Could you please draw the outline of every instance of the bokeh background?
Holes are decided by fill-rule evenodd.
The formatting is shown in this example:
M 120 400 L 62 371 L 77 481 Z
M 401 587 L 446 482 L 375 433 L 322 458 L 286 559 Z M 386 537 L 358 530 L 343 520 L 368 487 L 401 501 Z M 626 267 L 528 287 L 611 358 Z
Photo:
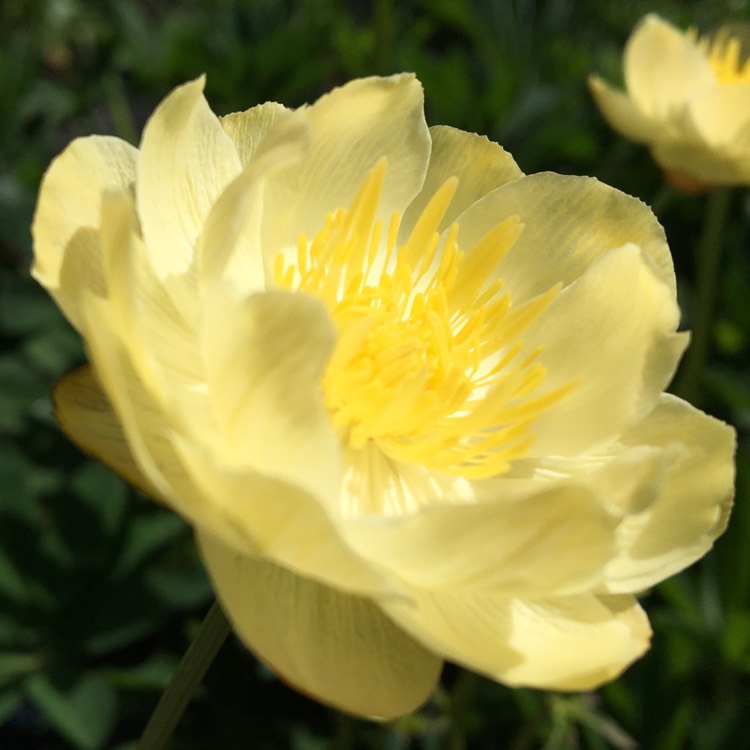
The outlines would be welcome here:
M 427 120 L 486 134 L 509 149 L 525 172 L 545 170 L 595 176 L 654 205 L 675 255 L 685 327 L 689 327 L 695 265 L 693 253 L 707 199 L 667 190 L 647 152 L 610 131 L 592 104 L 585 83 L 590 71 L 621 81 L 621 49 L 636 20 L 653 11 L 680 25 L 708 30 L 725 21 L 750 21 L 749 0 L 602 2 L 598 0 L 373 0 L 1 0 L 0 5 L 0 750 L 131 749 L 212 598 L 187 525 L 134 492 L 67 442 L 55 425 L 48 393 L 58 376 L 84 359 L 80 341 L 28 273 L 31 251 L 29 228 L 40 178 L 50 159 L 78 134 L 113 133 L 136 144 L 146 116 L 173 86 L 206 72 L 208 101 L 220 115 L 272 99 L 297 107 L 352 77 L 411 70 L 425 83 Z M 279 682 L 231 637 L 225 645 L 170 746 L 177 750 L 413 748 L 562 749 L 726 750 L 750 747 L 750 517 L 748 442 L 750 419 L 750 190 L 733 190 L 708 362 L 695 401 L 737 426 L 740 436 L 737 503 L 729 530 L 705 560 L 644 596 L 656 632 L 651 652 L 617 681 L 594 694 L 568 695 L 510 689 L 448 667 L 435 699 L 416 715 L 385 726 L 349 719 L 298 695 Z

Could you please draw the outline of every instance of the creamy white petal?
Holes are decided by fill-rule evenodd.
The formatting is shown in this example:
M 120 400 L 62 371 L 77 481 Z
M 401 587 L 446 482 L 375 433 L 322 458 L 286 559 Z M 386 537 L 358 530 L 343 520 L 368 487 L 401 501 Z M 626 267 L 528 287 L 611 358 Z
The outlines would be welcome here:
M 213 204 L 227 185 L 242 170 L 234 144 L 210 109 L 203 95 L 204 78 L 200 78 L 173 90 L 157 108 L 145 126 L 141 143 L 136 192 L 138 213 L 142 224 L 144 239 L 159 278 L 183 272 L 191 265 L 195 243 Z
M 322 375 L 335 342 L 333 324 L 324 306 L 312 296 L 273 291 L 241 297 L 229 286 L 218 284 L 208 289 L 204 301 L 202 339 L 207 386 L 219 426 L 221 443 L 211 447 L 227 468 L 250 469 L 295 485 L 314 495 L 325 505 L 332 508 L 338 496 L 341 470 L 338 442 L 323 401 Z
M 274 110 L 273 125 L 253 147 L 253 153 L 240 174 L 226 189 L 211 209 L 197 243 L 197 263 L 199 283 L 202 287 L 221 278 L 229 278 L 237 289 L 244 292 L 259 291 L 265 288 L 266 282 L 261 239 L 261 227 L 265 202 L 263 190 L 269 176 L 291 163 L 297 163 L 302 157 L 309 139 L 309 130 L 302 115 L 281 108 L 281 112 Z M 250 147 L 244 139 L 242 145 L 246 150 Z
M 422 188 L 405 212 L 401 224 L 400 232 L 403 238 L 407 238 L 425 207 L 438 189 L 451 177 L 458 177 L 458 185 L 449 207 L 438 226 L 438 231 L 442 233 L 464 211 L 475 202 L 494 189 L 524 176 L 512 156 L 499 145 L 485 137 L 446 126 L 430 127 L 432 147 L 428 169 Z
M 645 204 L 592 178 L 541 173 L 521 178 L 492 192 L 474 204 L 459 217 L 458 243 L 467 252 L 491 229 L 507 218 L 516 215 L 525 227 L 499 268 L 498 275 L 504 279 L 515 305 L 537 294 L 544 293 L 559 282 L 568 285 L 583 273 L 598 256 L 629 243 L 637 244 L 654 264 L 666 283 L 675 288 L 673 264 L 662 227 Z
M 507 596 L 541 596 L 567 594 L 589 590 L 600 582 L 603 564 L 614 554 L 614 532 L 617 519 L 605 512 L 596 495 L 584 487 L 572 485 L 549 487 L 541 483 L 524 485 L 521 492 L 505 491 L 501 482 L 496 482 L 496 496 L 484 502 L 448 505 L 434 504 L 404 517 L 361 517 L 341 522 L 342 533 L 353 548 L 379 565 L 402 577 L 411 585 L 427 588 L 445 588 L 465 591 L 500 592 Z M 435 497 L 436 504 L 445 499 Z
M 71 323 L 81 332 L 82 323 L 78 300 L 83 289 L 102 296 L 106 291 L 99 232 L 102 196 L 108 191 L 130 190 L 135 177 L 137 150 L 124 141 L 112 137 L 93 136 L 74 140 L 50 165 L 42 181 L 32 227 L 35 254 L 32 275 L 48 290 Z
M 295 485 L 249 470 L 242 471 L 222 465 L 221 458 L 207 452 L 191 441 L 176 436 L 176 446 L 192 482 L 207 500 L 208 508 L 218 515 L 229 518 L 240 535 L 218 534 L 208 525 L 196 524 L 198 529 L 212 535 L 239 553 L 260 555 L 302 575 L 343 590 L 365 595 L 399 596 L 400 584 L 383 570 L 378 569 L 350 548 L 342 538 L 334 522 L 321 506 L 317 499 Z M 244 538 L 252 540 L 250 545 L 241 542 Z
M 654 501 L 639 512 L 627 515 L 618 529 L 617 536 L 621 552 L 606 568 L 608 590 L 615 592 L 636 592 L 649 587 L 680 571 L 704 555 L 725 528 L 729 518 L 734 490 L 734 467 L 735 433 L 729 426 L 704 414 L 674 396 L 664 394 L 653 411 L 623 435 L 621 442 L 624 447 L 649 446 L 659 448 L 664 457 L 664 468 Z
M 636 142 L 645 143 L 651 143 L 666 135 L 664 125 L 658 120 L 654 120 L 644 114 L 634 103 L 628 95 L 611 87 L 598 76 L 589 76 L 589 86 L 597 105 L 610 126 L 626 137 Z
M 509 685 L 561 690 L 588 690 L 614 678 L 647 649 L 651 632 L 646 616 L 632 597 L 585 594 L 571 597 L 533 600 L 513 599 L 498 595 L 467 592 L 459 590 L 412 590 L 413 602 L 379 601 L 381 608 L 408 632 L 435 652 L 450 660 Z
M 673 292 L 649 259 L 633 244 L 600 256 L 576 282 L 562 291 L 543 314 L 524 333 L 525 348 L 529 353 L 542 348 L 537 361 L 546 369 L 543 390 L 574 384 L 570 392 L 536 418 L 533 429 L 535 438 L 529 455 L 570 455 L 593 450 L 615 438 L 623 429 L 650 411 L 659 395 L 669 382 L 687 342 L 686 334 L 675 334 L 680 314 Z
M 436 686 L 442 662 L 400 630 L 368 599 L 350 595 L 297 576 L 269 562 L 239 555 L 204 535 L 198 535 L 200 547 L 219 598 L 240 638 L 284 679 L 297 689 L 348 713 L 373 718 L 388 719 L 411 712 L 426 701 Z
M 423 112 L 423 94 L 421 86 L 412 74 L 405 74 L 386 78 L 366 78 L 353 81 L 325 95 L 308 108 L 300 110 L 312 130 L 308 156 L 299 164 L 282 171 L 269 181 L 266 191 L 264 211 L 267 218 L 263 228 L 263 249 L 269 262 L 280 249 L 296 245 L 299 234 L 304 234 L 309 238 L 323 227 L 326 214 L 340 207 L 348 207 L 363 181 L 381 157 L 387 157 L 388 166 L 379 213 L 387 221 L 393 210 L 403 211 L 422 185 L 430 154 L 430 139 Z
M 706 57 L 696 44 L 681 31 L 657 16 L 650 14 L 643 19 L 635 29 L 626 46 L 624 56 L 624 73 L 626 90 L 637 106 L 646 116 L 666 120 L 674 116 L 680 117 L 680 111 L 695 90 L 703 86 L 714 85 L 714 77 Z
M 123 347 L 109 304 L 93 296 L 84 300 L 83 309 L 90 327 L 87 345 L 97 380 L 110 405 L 110 409 L 114 416 L 106 415 L 108 424 L 116 421 L 120 424 L 130 452 L 136 464 L 158 497 L 192 523 L 226 535 L 239 545 L 252 546 L 251 536 L 238 537 L 238 526 L 211 507 L 186 472 L 183 462 L 175 450 L 172 441 L 175 432 L 179 427 L 179 420 L 165 414 L 162 406 L 146 386 L 133 367 L 131 354 Z M 101 449 L 93 443 L 81 443 L 84 449 L 98 456 Z M 95 439 L 96 434 L 81 429 L 78 434 L 83 441 L 87 438 Z M 91 396 L 93 402 L 100 396 L 95 390 Z M 113 468 L 120 471 L 112 459 Z

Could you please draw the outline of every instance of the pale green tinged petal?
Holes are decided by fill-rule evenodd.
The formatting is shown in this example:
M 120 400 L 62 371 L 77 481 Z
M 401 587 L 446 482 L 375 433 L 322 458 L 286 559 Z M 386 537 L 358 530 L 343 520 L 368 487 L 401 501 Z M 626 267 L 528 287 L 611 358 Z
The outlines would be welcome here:
M 449 207 L 438 226 L 438 231 L 442 233 L 465 210 L 475 202 L 494 189 L 525 176 L 510 154 L 499 145 L 482 136 L 445 126 L 430 127 L 432 147 L 428 169 L 422 189 L 406 210 L 401 223 L 401 236 L 408 237 L 414 225 L 429 201 L 446 180 L 452 177 L 458 177 L 458 186 Z
M 382 609 L 407 631 L 433 651 L 454 662 L 509 685 L 561 690 L 588 690 L 614 678 L 647 649 L 651 632 L 647 618 L 633 598 L 624 596 L 597 597 L 591 594 L 550 599 L 524 600 L 457 590 L 430 591 L 412 590 L 413 603 L 379 602 Z
M 390 719 L 413 711 L 426 701 L 436 686 L 442 663 L 388 620 L 370 600 L 341 592 L 295 575 L 269 562 L 240 555 L 202 534 L 199 538 L 201 550 L 219 598 L 240 638 L 283 679 L 299 690 L 342 711 L 371 718 Z
M 222 442 L 217 449 L 225 466 L 258 471 L 302 488 L 330 507 L 338 494 L 340 483 L 340 462 L 338 440 L 332 428 L 324 402 L 321 383 L 323 372 L 335 342 L 334 328 L 325 307 L 312 296 L 279 292 L 259 293 L 242 299 L 230 286 L 216 285 L 208 290 L 204 301 L 202 339 L 207 387 L 214 407 Z
M 627 450 L 637 446 L 651 446 L 660 449 L 664 465 L 655 500 L 639 512 L 627 515 L 618 529 L 618 542 L 621 552 L 606 568 L 608 590 L 615 592 L 635 592 L 645 589 L 678 572 L 703 556 L 726 527 L 733 499 L 735 434 L 729 426 L 708 416 L 673 396 L 665 394 L 651 413 L 622 436 L 621 443 Z
M 159 278 L 184 272 L 191 264 L 196 241 L 212 206 L 225 187 L 240 173 L 241 165 L 234 144 L 210 109 L 202 93 L 204 82 L 202 78 L 177 88 L 160 104 L 146 125 L 141 142 L 136 193 L 138 213 L 142 224 L 144 239 Z
M 234 143 L 243 169 L 247 166 L 259 146 L 274 127 L 277 121 L 291 111 L 277 102 L 267 102 L 251 108 L 243 112 L 233 113 L 219 118 L 219 122 Z
M 108 191 L 130 190 L 135 177 L 137 150 L 124 141 L 111 137 L 93 136 L 75 140 L 54 160 L 43 178 L 33 222 L 34 260 L 32 274 L 50 293 L 72 324 L 80 331 L 82 324 L 79 300 L 83 290 L 102 296 L 106 293 L 107 286 L 104 274 L 99 234 L 101 204 L 103 195 Z
M 540 173 L 521 178 L 490 193 L 471 207 L 459 217 L 458 245 L 465 250 L 472 248 L 488 231 L 507 218 L 517 215 L 523 226 L 523 231 L 498 269 L 498 275 L 503 278 L 515 304 L 547 291 L 558 283 L 569 284 L 581 275 L 598 256 L 631 242 L 638 245 L 653 263 L 665 281 L 674 289 L 675 281 L 673 266 L 663 229 L 645 204 L 592 178 Z
M 380 158 L 387 157 L 388 166 L 379 213 L 387 221 L 394 210 L 403 211 L 416 194 L 423 182 L 430 154 L 430 139 L 423 112 L 423 93 L 420 83 L 411 75 L 405 74 L 386 78 L 368 78 L 356 80 L 330 92 L 309 107 L 300 110 L 310 127 L 311 139 L 307 156 L 299 164 L 282 171 L 269 182 L 265 193 L 263 247 L 269 262 L 280 249 L 296 245 L 299 234 L 311 237 L 323 227 L 326 214 L 338 208 L 349 206 L 357 190 Z
M 624 56 L 624 73 L 627 92 L 641 111 L 647 116 L 667 120 L 674 116 L 680 118 L 680 112 L 694 91 L 704 86 L 714 85 L 714 77 L 706 57 L 696 44 L 682 32 L 657 16 L 648 14 L 639 24 L 626 45 Z
M 589 86 L 598 107 L 610 126 L 627 138 L 639 143 L 650 143 L 658 140 L 665 135 L 665 128 L 660 121 L 651 119 L 642 113 L 627 94 L 613 89 L 597 76 L 589 76 Z
M 564 289 L 541 316 L 523 335 L 528 353 L 541 348 L 538 361 L 546 370 L 543 387 L 553 389 L 571 382 L 575 386 L 562 399 L 539 416 L 534 425 L 535 440 L 530 449 L 531 456 L 572 455 L 593 450 L 609 442 L 625 428 L 650 411 L 659 395 L 669 382 L 687 342 L 687 335 L 674 333 L 679 321 L 679 312 L 672 288 L 665 282 L 651 261 L 633 244 L 602 255 L 577 281 Z
M 352 546 L 370 559 L 404 578 L 410 585 L 427 588 L 456 588 L 464 591 L 501 592 L 507 596 L 538 596 L 566 594 L 589 590 L 600 583 L 603 565 L 614 553 L 614 532 L 617 519 L 604 511 L 596 495 L 582 486 L 562 486 L 548 487 L 541 483 L 529 484 L 516 493 L 499 481 L 483 489 L 485 495 L 495 496 L 482 502 L 434 505 L 404 517 L 363 517 L 341 522 L 342 533 Z
M 152 498 L 170 507 L 192 523 L 222 535 L 236 545 L 250 551 L 255 550 L 251 538 L 238 536 L 236 520 L 225 517 L 205 502 L 188 476 L 169 439 L 169 429 L 158 409 L 132 372 L 127 372 L 127 359 L 120 359 L 123 370 L 120 383 L 107 379 L 112 374 L 105 365 L 101 374 L 87 366 L 70 372 L 59 381 L 54 390 L 55 414 L 65 434 L 84 451 L 103 463 L 125 480 Z M 106 382 L 109 389 L 127 384 L 132 401 L 124 415 L 118 413 L 100 381 Z M 143 462 L 144 451 L 149 455 Z
M 53 391 L 55 415 L 63 431 L 75 444 L 111 469 L 126 481 L 153 498 L 163 500 L 155 486 L 142 472 L 129 447 L 120 422 L 113 410 L 109 400 L 98 383 L 90 366 L 86 365 L 69 372 L 58 381 Z

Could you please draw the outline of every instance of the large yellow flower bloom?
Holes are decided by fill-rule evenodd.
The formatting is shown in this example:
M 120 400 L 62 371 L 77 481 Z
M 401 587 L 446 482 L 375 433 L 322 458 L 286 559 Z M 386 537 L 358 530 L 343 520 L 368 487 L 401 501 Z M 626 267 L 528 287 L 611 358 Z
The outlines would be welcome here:
M 190 521 L 220 600 L 242 640 L 284 678 L 309 694 L 352 713 L 389 718 L 410 711 L 430 696 L 445 658 L 509 684 L 585 690 L 616 676 L 648 647 L 650 624 L 633 595 L 699 559 L 726 525 L 733 483 L 733 431 L 663 391 L 683 350 L 672 265 L 662 230 L 646 205 L 592 179 L 548 174 L 525 176 L 501 146 L 449 127 L 426 128 L 421 87 L 411 75 L 355 80 L 296 112 L 272 103 L 218 119 L 207 107 L 200 79 L 174 90 L 150 117 L 138 150 L 111 136 L 77 139 L 53 162 L 43 181 L 34 223 L 35 276 L 49 291 L 87 343 L 91 364 L 68 375 L 55 391 L 59 420 L 75 442 Z
M 627 43 L 624 54 L 625 94 L 613 89 L 595 75 L 589 81 L 595 100 L 610 125 L 631 140 L 648 145 L 656 162 L 674 179 L 710 186 L 750 184 L 750 62 L 743 59 L 740 40 L 732 35 L 729 29 L 720 30 L 710 39 L 697 39 L 693 32 L 682 32 L 655 15 L 648 15 L 638 24 Z

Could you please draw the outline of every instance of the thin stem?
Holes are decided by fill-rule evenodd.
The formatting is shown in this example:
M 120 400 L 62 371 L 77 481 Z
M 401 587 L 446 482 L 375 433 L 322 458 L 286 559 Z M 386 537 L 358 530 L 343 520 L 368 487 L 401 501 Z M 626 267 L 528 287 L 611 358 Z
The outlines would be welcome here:
M 467 670 L 462 670 L 457 677 L 450 692 L 449 714 L 450 720 L 446 746 L 448 750 L 466 750 L 467 746 L 466 729 L 467 715 L 478 679 L 476 674 Z
M 717 290 L 724 229 L 729 210 L 731 193 L 729 188 L 722 188 L 709 194 L 702 233 L 696 251 L 696 268 L 695 291 L 693 308 L 691 344 L 687 352 L 674 389 L 675 393 L 689 401 L 694 401 L 698 395 L 701 378 L 709 352 L 715 300 Z
M 163 750 L 170 739 L 194 693 L 224 642 L 230 631 L 230 626 L 218 602 L 214 602 L 201 625 L 199 631 L 187 650 L 149 720 L 136 750 Z

